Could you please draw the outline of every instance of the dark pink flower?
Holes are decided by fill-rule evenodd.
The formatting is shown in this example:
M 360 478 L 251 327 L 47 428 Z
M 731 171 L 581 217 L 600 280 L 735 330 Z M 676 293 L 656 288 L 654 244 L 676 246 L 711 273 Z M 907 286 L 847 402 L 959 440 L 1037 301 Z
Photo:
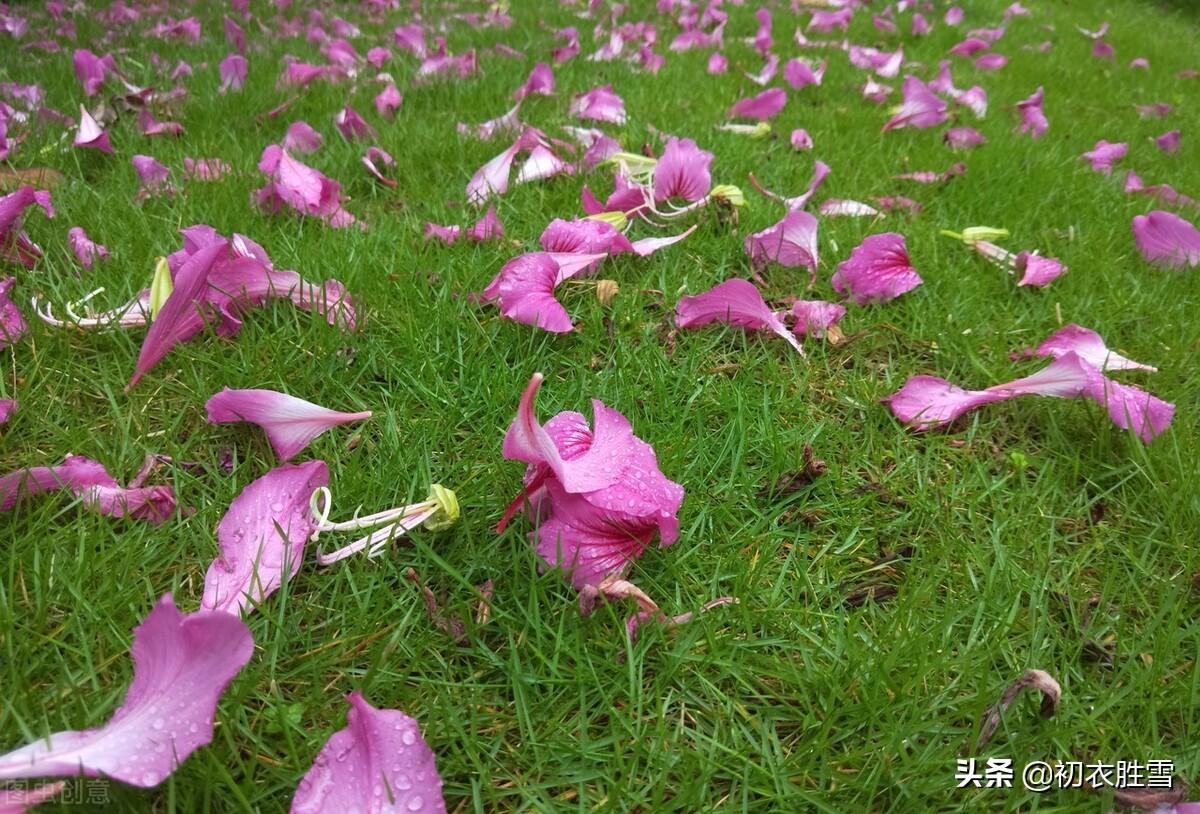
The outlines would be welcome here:
M 732 117 L 752 118 L 764 121 L 774 117 L 780 112 L 786 103 L 787 97 L 786 91 L 781 88 L 771 88 L 755 96 L 742 99 L 734 104 L 730 109 L 728 115 Z
M 108 135 L 95 120 L 83 105 L 79 105 L 80 118 L 74 142 L 75 147 L 80 148 L 95 149 L 105 153 L 112 153 L 113 151 Z
M 1200 231 L 1194 225 L 1174 214 L 1159 210 L 1143 215 L 1135 216 L 1132 221 L 1132 230 L 1138 249 L 1147 261 L 1158 265 L 1177 268 L 1200 266 Z
M 944 122 L 948 118 L 946 102 L 935 95 L 924 82 L 912 76 L 907 76 L 903 84 L 904 100 L 898 113 L 883 126 L 883 131 L 906 127 L 913 127 L 921 129 L 934 127 Z
M 1115 58 L 1115 49 L 1108 43 L 1102 40 L 1098 40 L 1094 42 L 1092 49 L 1092 55 L 1097 58 L 1110 59 Z
M 812 301 L 798 300 L 792 304 L 791 312 L 795 321 L 792 329 L 796 336 L 802 337 L 808 335 L 818 339 L 824 337 L 829 330 L 846 315 L 846 307 L 840 304 L 817 300 Z
M 1040 137 L 1047 131 L 1049 124 L 1043 110 L 1044 98 L 1044 89 L 1040 85 L 1036 92 L 1026 99 L 1017 103 L 1016 108 L 1019 113 L 1021 121 L 1016 132 L 1023 134 L 1028 134 L 1035 139 Z
M 513 97 L 516 101 L 520 101 L 530 95 L 539 95 L 548 96 L 554 94 L 555 82 L 553 71 L 548 64 L 539 62 L 534 67 L 525 83 L 514 92 Z
M 298 398 L 272 390 L 262 389 L 236 390 L 226 388 L 210 398 L 206 404 L 208 422 L 212 424 L 247 422 L 259 425 L 266 433 L 272 447 L 281 461 L 289 461 L 302 451 L 318 436 L 335 426 L 371 418 L 372 412 L 345 413 L 331 410 Z
M 374 97 L 373 103 L 379 115 L 384 118 L 389 119 L 394 119 L 396 113 L 402 103 L 402 97 L 397 87 L 393 82 L 389 82 L 381 92 Z
M 285 577 L 290 580 L 296 576 L 302 564 L 304 549 L 316 526 L 311 504 L 312 492 L 329 484 L 329 470 L 323 461 L 316 460 L 294 465 L 286 464 L 275 468 L 249 484 L 232 502 L 216 530 L 221 553 L 210 565 L 206 575 L 201 606 L 207 610 L 237 615 L 250 613 L 281 585 Z
M 259 169 L 270 178 L 268 184 L 255 192 L 258 205 L 264 212 L 275 213 L 287 206 L 302 215 L 319 218 L 336 229 L 357 224 L 357 220 L 343 207 L 340 184 L 290 156 L 287 151 L 275 145 L 269 145 L 264 151 L 259 163 Z
M 248 70 L 248 63 L 244 56 L 234 53 L 225 57 L 219 65 L 219 73 L 222 83 L 217 92 L 223 94 L 232 91 L 241 91 L 246 79 Z
M 696 202 L 707 196 L 712 187 L 710 167 L 714 157 L 712 153 L 701 149 L 691 139 L 679 139 L 671 137 L 653 170 L 653 182 L 654 198 L 658 203 L 675 197 L 690 202 Z
M 589 119 L 607 122 L 619 125 L 624 124 L 626 120 L 626 114 L 623 100 L 615 94 L 611 85 L 605 85 L 576 96 L 571 103 L 569 113 L 579 119 Z
M 298 121 L 291 124 L 288 128 L 281 146 L 286 151 L 290 153 L 305 154 L 314 152 L 322 146 L 323 136 L 304 121 Z
M 110 54 L 102 58 L 85 49 L 77 49 L 73 56 L 73 62 L 76 75 L 86 95 L 90 97 L 96 95 L 102 87 L 108 74 L 114 74 L 118 73 L 114 59 Z
M 570 317 L 553 293 L 559 282 L 559 265 L 551 254 L 544 252 L 534 252 L 520 255 L 506 263 L 484 291 L 483 299 L 497 302 L 502 315 L 517 322 L 538 327 L 553 333 L 563 333 L 575 330 Z
M 172 191 L 169 181 L 169 169 L 152 157 L 141 155 L 134 155 L 131 160 L 132 164 L 140 179 L 139 199 L 157 192 L 168 192 Z
M 1174 154 L 1179 150 L 1181 141 L 1181 132 L 1178 130 L 1172 130 L 1154 139 L 1155 144 L 1159 149 L 1168 154 Z
M 808 132 L 804 128 L 799 128 L 792 131 L 790 135 L 789 142 L 794 150 L 801 151 L 810 150 L 813 146 L 813 142 Z
M 225 688 L 253 655 L 254 643 L 246 624 L 233 616 L 202 611 L 181 615 L 168 593 L 134 631 L 132 649 L 133 677 L 122 703 L 106 724 L 98 728 L 44 735 L 28 745 L 0 757 L 0 779 L 12 780 L 52 776 L 84 776 L 109 778 L 145 789 L 159 785 L 195 750 L 211 742 L 217 704 Z
M 522 491 L 512 503 L 497 527 L 499 532 L 523 505 L 532 518 L 540 520 L 535 533 L 538 553 L 548 565 L 569 575 L 576 589 L 597 585 L 609 576 L 622 575 L 658 534 L 662 548 L 677 540 L 679 525 L 676 515 L 685 492 L 682 487 L 662 476 L 653 448 L 633 434 L 627 418 L 597 400 L 593 401 L 594 422 L 590 428 L 582 414 L 562 412 L 543 425 L 536 422 L 535 399 L 544 377 L 535 373 L 523 394 L 518 412 L 503 441 L 504 458 L 528 463 Z
M 35 205 L 40 206 L 47 217 L 54 218 L 54 213 L 49 192 L 28 186 L 23 186 L 15 191 L 0 197 L 0 258 L 32 268 L 38 258 L 43 256 L 40 247 L 33 243 L 22 228 L 22 217 L 25 210 Z
M 1088 162 L 1093 170 L 1107 175 L 1111 173 L 1113 164 L 1123 158 L 1128 153 L 1128 143 L 1110 143 L 1102 139 L 1097 142 L 1092 150 L 1083 154 L 1080 159 Z
M 808 268 L 811 280 L 815 285 L 818 260 L 817 233 L 819 224 L 810 213 L 797 209 L 788 212 L 781 221 L 762 231 L 749 235 L 744 241 L 744 250 L 755 267 L 760 268 L 772 261 L 786 268 Z
M 359 692 L 346 696 L 351 707 L 347 715 L 347 726 L 331 735 L 297 788 L 291 804 L 291 814 L 333 814 L 337 812 L 422 812 L 426 814 L 445 814 L 446 808 L 442 794 L 442 781 L 436 770 L 435 756 L 423 739 L 416 721 L 398 710 L 377 709 L 369 704 Z
M 991 53 L 979 57 L 974 61 L 974 65 L 978 70 L 991 71 L 1000 70 L 1008 64 L 1008 58 L 1001 54 Z
M 89 239 L 85 231 L 80 227 L 72 227 L 68 232 L 68 242 L 80 265 L 86 270 L 90 271 L 97 260 L 104 259 L 109 256 L 109 251 L 105 246 L 96 243 Z
M 677 304 L 675 322 L 677 327 L 685 329 L 697 328 L 714 323 L 724 323 L 751 331 L 769 331 L 783 338 L 803 357 L 804 353 L 794 334 L 787 329 L 781 316 L 768 307 L 757 288 L 749 281 L 739 278 L 731 278 L 700 294 L 681 298 Z
M 858 305 L 887 302 L 913 289 L 922 283 L 922 279 L 912 266 L 906 249 L 904 237 L 896 233 L 884 233 L 867 237 L 860 245 L 853 250 L 849 259 L 840 263 L 831 281 L 835 290 L 850 297 Z

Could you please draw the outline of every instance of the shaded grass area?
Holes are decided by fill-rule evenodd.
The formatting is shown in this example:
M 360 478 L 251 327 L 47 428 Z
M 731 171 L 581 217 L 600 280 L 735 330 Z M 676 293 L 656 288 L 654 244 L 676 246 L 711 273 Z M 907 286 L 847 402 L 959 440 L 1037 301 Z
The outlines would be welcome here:
M 565 122 L 568 95 L 610 81 L 626 102 L 630 124 L 610 129 L 630 150 L 657 141 L 650 125 L 715 151 L 714 181 L 743 185 L 752 170 L 769 189 L 799 193 L 818 157 L 834 168 L 821 193 L 845 199 L 904 193 L 926 205 L 918 218 L 822 219 L 819 297 L 832 298 L 829 273 L 867 233 L 901 231 L 926 284 L 887 306 L 851 309 L 842 346 L 809 344 L 806 362 L 781 342 L 717 328 L 667 337 L 677 296 L 749 271 L 740 242 L 784 213 L 752 192 L 736 226 L 706 218 L 688 240 L 647 260 L 610 259 L 600 273 L 622 287 L 609 310 L 582 283 L 564 297 L 580 329 L 560 338 L 508 322 L 467 300 L 552 219 L 577 214 L 580 182 L 608 191 L 604 173 L 518 187 L 496 202 L 509 236 L 503 245 L 441 247 L 421 241 L 424 221 L 471 223 L 478 216 L 461 202 L 467 177 L 506 145 L 459 138 L 453 125 L 499 116 L 558 26 L 577 23 L 558 3 L 515 3 L 510 31 L 450 27 L 450 50 L 481 48 L 482 76 L 411 87 L 414 60 L 398 55 L 389 66 L 406 98 L 395 125 L 373 116 L 374 85 L 312 87 L 278 120 L 255 118 L 287 97 L 273 88 L 283 54 L 320 59 L 304 41 L 258 37 L 243 93 L 217 96 L 221 9 L 200 10 L 208 40 L 195 48 L 150 41 L 169 65 L 184 57 L 194 66 L 181 141 L 145 141 L 126 120 L 113 129 L 116 157 L 60 149 L 55 132 L 30 138 L 15 160 L 58 167 L 70 179 L 55 191 L 57 220 L 26 219 L 48 256 L 35 272 L 20 271 L 17 292 L 62 303 L 103 285 L 113 305 L 146 285 L 156 257 L 179 248 L 178 227 L 201 222 L 256 238 L 280 267 L 344 281 L 365 314 L 359 334 L 343 335 L 284 305 L 252 314 L 236 339 L 205 338 L 178 348 L 129 395 L 123 394 L 142 334 L 57 332 L 40 325 L 5 357 L 0 395 L 22 403 L 0 440 L 2 469 L 54 463 L 69 451 L 97 459 L 128 478 L 149 451 L 197 464 L 165 474 L 194 514 L 157 528 L 94 516 L 62 499 L 37 500 L 5 516 L 0 581 L 0 749 L 106 720 L 127 686 L 130 631 L 165 591 L 193 609 L 216 547 L 213 529 L 234 496 L 275 462 L 263 436 L 249 426 L 206 426 L 202 403 L 221 387 L 274 387 L 339 410 L 375 410 L 373 421 L 322 436 L 308 453 L 328 461 L 339 506 L 372 511 L 423 497 L 431 480 L 457 489 L 464 520 L 448 533 L 418 532 L 383 558 L 306 568 L 250 618 L 257 653 L 221 701 L 215 738 L 156 791 L 111 788 L 117 810 L 282 811 L 324 740 L 345 721 L 340 694 L 360 688 L 372 703 L 415 715 L 437 756 L 451 810 L 842 811 L 1016 810 L 1095 811 L 1102 801 L 1084 792 L 954 791 L 954 762 L 1002 688 L 1028 666 L 1049 670 L 1065 689 L 1059 715 L 1042 721 L 1030 699 L 1015 704 L 985 755 L 1027 760 L 1173 760 L 1183 778 L 1200 775 L 1197 730 L 1197 427 L 1197 276 L 1153 270 L 1135 252 L 1128 221 L 1155 206 L 1076 160 L 1100 138 L 1131 143 L 1123 167 L 1200 197 L 1200 84 L 1174 75 L 1196 64 L 1196 15 L 1128 1 L 1036 4 L 1036 17 L 1015 19 L 997 47 L 1012 64 L 988 75 L 955 61 L 956 84 L 986 86 L 992 109 L 977 126 L 990 142 L 964 157 L 948 152 L 936 131 L 878 132 L 887 112 L 858 98 L 862 75 L 834 53 L 824 86 L 793 93 L 769 140 L 753 141 L 712 130 L 733 100 L 759 90 L 741 76 L 761 62 L 739 39 L 754 33 L 751 9 L 731 8 L 727 76 L 705 75 L 703 52 L 672 55 L 656 77 L 580 58 L 557 69 L 558 95 L 528 100 L 521 118 L 550 132 Z M 579 619 L 573 591 L 554 574 L 540 575 L 520 522 L 498 538 L 491 529 L 523 473 L 498 448 L 526 379 L 543 370 L 542 417 L 599 399 L 624 413 L 686 492 L 679 543 L 644 556 L 632 576 L 672 614 L 724 593 L 741 599 L 673 632 L 647 626 L 635 643 L 625 642 L 622 608 Z M 1036 369 L 1008 354 L 1045 338 L 1061 321 L 1091 326 L 1123 353 L 1161 369 L 1128 377 L 1178 406 L 1173 428 L 1148 448 L 1121 432 L 1091 403 L 1027 399 L 986 407 L 949 433 L 909 434 L 878 403 L 912 375 L 927 372 L 978 388 Z M 367 233 L 260 214 L 249 205 L 259 152 L 301 118 L 327 135 L 311 164 L 342 182 Z M 981 224 L 1010 228 L 1009 245 L 1060 257 L 1072 271 L 1045 291 L 1027 291 L 937 231 Z M 235 176 L 136 206 L 132 152 L 151 154 L 180 174 L 183 157 L 223 157 Z M 484 579 L 496 583 L 492 620 L 456 646 L 430 624 L 404 569 L 411 566 L 463 617 Z M 375 187 L 329 119 L 346 102 L 368 116 L 399 163 L 397 191 Z M 80 96 L 68 55 L 6 52 L 0 79 L 43 82 L 50 105 L 71 112 Z M 1011 106 L 1044 84 L 1051 130 L 1040 142 L 1014 137 Z M 806 443 L 829 465 L 828 473 L 792 496 L 762 496 L 760 489 L 799 464 Z M 65 229 L 80 224 L 114 256 L 81 281 L 67 256 Z M 964 32 L 939 25 L 928 39 L 903 41 L 925 78 Z M 934 189 L 888 180 L 904 170 L 942 170 L 961 157 L 967 175 Z M 1116 62 L 1095 59 L 1074 24 L 1094 28 L 1109 19 Z M 767 278 L 770 297 L 803 293 L 804 274 L 776 269 Z M 884 583 L 898 589 L 889 601 L 846 607 L 846 593 Z M 967 27 L 998 25 L 1004 3 L 970 3 Z M 795 20 L 783 7 L 774 12 L 778 52 L 787 59 Z M 849 34 L 855 43 L 890 45 L 861 12 Z M 1162 155 L 1148 139 L 1174 127 L 1184 132 L 1180 154 Z M 1177 106 L 1168 120 L 1140 120 L 1132 105 L 1160 101 Z M 117 60 L 138 75 L 147 47 L 135 39 Z M 528 53 L 524 64 L 482 51 L 499 40 Z M 803 125 L 817 147 L 793 154 L 786 134 Z M 81 44 L 102 31 L 78 17 Z M 1150 72 L 1125 68 L 1135 55 L 1150 59 Z M 1048 55 L 1020 48 L 1050 40 Z M 653 15 L 645 2 L 625 18 Z

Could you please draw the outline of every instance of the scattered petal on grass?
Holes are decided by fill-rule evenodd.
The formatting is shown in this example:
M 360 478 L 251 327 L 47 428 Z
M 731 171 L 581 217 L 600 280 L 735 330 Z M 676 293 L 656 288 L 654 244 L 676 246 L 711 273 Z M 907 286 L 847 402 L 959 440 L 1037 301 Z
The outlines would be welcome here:
M 786 91 L 781 88 L 771 88 L 755 96 L 743 99 L 735 103 L 729 110 L 729 117 L 753 118 L 764 121 L 774 117 L 780 113 L 787 101 Z
M 810 301 L 799 300 L 792 304 L 791 312 L 795 320 L 792 331 L 798 336 L 811 336 L 815 338 L 824 338 L 846 314 L 846 307 L 840 304 L 817 300 Z
M 1159 210 L 1136 216 L 1132 219 L 1132 232 L 1139 251 L 1148 262 L 1171 268 L 1195 267 L 1200 264 L 1200 231 L 1194 225 L 1174 214 Z
M 54 218 L 54 210 L 51 204 L 49 191 L 37 190 L 30 186 L 24 186 L 0 198 L 0 258 L 32 268 L 37 260 L 43 256 L 39 246 L 31 241 L 22 226 L 22 218 L 25 210 L 35 205 L 40 206 L 48 218 Z
M 1125 156 L 1128 151 L 1128 143 L 1110 143 L 1102 139 L 1097 142 L 1092 150 L 1084 153 L 1080 159 L 1088 162 L 1092 169 L 1106 175 L 1111 174 L 1113 164 Z
M 794 335 L 786 327 L 780 315 L 769 308 L 756 287 L 748 281 L 740 278 L 732 278 L 701 294 L 681 298 L 677 304 L 675 323 L 677 327 L 686 329 L 697 328 L 717 322 L 723 323 L 753 331 L 769 331 L 783 338 L 803 357 L 804 352 Z
M 104 153 L 112 153 L 113 151 L 108 134 L 101 127 L 83 105 L 79 106 L 80 118 L 74 142 L 74 147 L 81 148 L 94 149 Z
M 597 88 L 575 97 L 570 106 L 570 114 L 578 119 L 603 121 L 619 125 L 624 124 L 626 120 L 626 114 L 623 100 L 614 93 L 612 85 L 605 85 Z
M 1155 372 L 1157 368 L 1134 361 L 1108 348 L 1099 334 L 1085 327 L 1073 323 L 1065 326 L 1049 336 L 1032 353 L 1037 356 L 1058 358 L 1073 351 L 1082 359 L 1102 371 L 1133 370 L 1142 370 Z
M 206 407 L 209 423 L 216 424 L 236 422 L 250 422 L 262 427 L 280 460 L 289 461 L 307 447 L 316 437 L 335 426 L 355 421 L 365 420 L 373 416 L 370 411 L 351 413 L 338 412 L 280 392 L 264 389 L 234 390 L 226 388 L 208 400 Z
M 75 256 L 83 268 L 90 271 L 97 260 L 106 259 L 110 254 L 106 247 L 91 240 L 81 227 L 72 227 L 68 232 L 68 242 Z
M 100 514 L 118 518 L 126 516 L 158 525 L 170 518 L 177 505 L 171 486 L 144 486 L 121 487 L 99 462 L 80 456 L 68 455 L 62 464 L 49 467 L 44 466 L 18 470 L 0 477 L 0 512 L 10 511 L 24 498 L 52 491 L 68 490 L 86 507 Z
M 853 250 L 849 259 L 840 263 L 832 279 L 833 289 L 848 296 L 858 305 L 887 302 L 919 286 L 923 281 L 911 264 L 906 247 L 904 237 L 896 233 L 884 233 L 867 237 L 860 245 Z
M 1016 108 L 1020 117 L 1020 123 L 1016 131 L 1021 134 L 1027 134 L 1034 139 L 1040 138 L 1049 128 L 1049 124 L 1044 112 L 1044 88 L 1040 86 L 1036 92 L 1026 99 L 1017 103 Z
M 787 268 L 808 268 L 811 282 L 815 284 L 818 261 L 817 233 L 818 225 L 816 218 L 802 210 L 791 210 L 781 221 L 762 231 L 748 236 L 745 240 L 744 249 L 754 265 L 761 268 L 771 261 Z
M 903 85 L 904 101 L 896 115 L 883 126 L 884 131 L 907 127 L 923 129 L 933 127 L 945 122 L 948 117 L 946 102 L 935 95 L 925 83 L 915 77 L 907 76 Z

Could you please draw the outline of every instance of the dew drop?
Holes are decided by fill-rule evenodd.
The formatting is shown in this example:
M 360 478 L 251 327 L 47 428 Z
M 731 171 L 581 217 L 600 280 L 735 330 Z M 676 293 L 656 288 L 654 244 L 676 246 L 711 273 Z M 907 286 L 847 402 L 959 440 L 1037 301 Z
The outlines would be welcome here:
M 407 808 L 411 811 L 415 812 L 421 810 L 423 807 L 423 799 L 418 795 L 410 798 L 407 803 Z
M 401 739 L 404 744 L 410 746 L 416 742 L 416 735 L 410 728 L 402 733 Z

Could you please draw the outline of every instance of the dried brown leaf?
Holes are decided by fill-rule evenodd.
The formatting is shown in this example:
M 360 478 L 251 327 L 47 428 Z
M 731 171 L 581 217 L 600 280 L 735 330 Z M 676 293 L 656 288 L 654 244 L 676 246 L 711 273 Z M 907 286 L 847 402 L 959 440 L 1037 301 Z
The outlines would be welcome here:
M 1060 685 L 1049 673 L 1038 669 L 1028 669 L 1015 681 L 1005 689 L 998 702 L 986 711 L 981 721 L 979 736 L 974 749 L 979 750 L 992 738 L 1002 719 L 1004 713 L 1026 687 L 1030 687 L 1039 691 L 1043 695 L 1040 711 L 1044 717 L 1051 717 L 1056 711 L 1062 693 Z
M 596 295 L 599 302 L 603 307 L 609 307 L 614 299 L 619 294 L 619 286 L 616 281 L 608 279 L 602 279 L 597 281 L 596 286 Z

